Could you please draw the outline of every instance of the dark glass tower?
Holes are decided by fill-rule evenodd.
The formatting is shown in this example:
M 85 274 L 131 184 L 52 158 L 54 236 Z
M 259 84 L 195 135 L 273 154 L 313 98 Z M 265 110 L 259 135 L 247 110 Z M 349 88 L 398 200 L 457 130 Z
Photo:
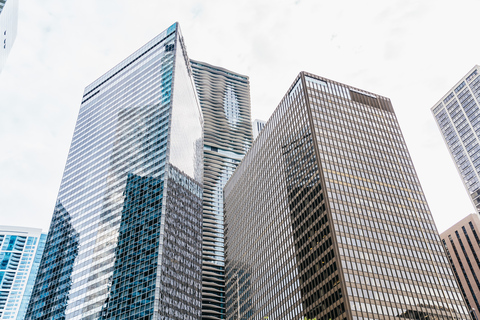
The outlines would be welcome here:
M 252 133 L 250 123 L 251 114 L 249 81 L 247 77 L 225 69 L 197 61 L 191 61 L 195 83 L 203 114 L 204 122 L 204 180 L 203 203 L 203 247 L 202 294 L 202 319 L 225 319 L 224 237 L 223 208 L 223 188 L 237 166 L 252 143 Z
M 301 72 L 225 187 L 226 319 L 350 319 L 469 319 L 468 312 L 448 262 L 389 99 L 320 77 Z
M 178 24 L 174 24 L 85 89 L 44 253 L 27 313 L 26 319 L 199 319 L 201 315 L 201 292 L 202 166 L 202 119 L 193 81 L 191 68 Z

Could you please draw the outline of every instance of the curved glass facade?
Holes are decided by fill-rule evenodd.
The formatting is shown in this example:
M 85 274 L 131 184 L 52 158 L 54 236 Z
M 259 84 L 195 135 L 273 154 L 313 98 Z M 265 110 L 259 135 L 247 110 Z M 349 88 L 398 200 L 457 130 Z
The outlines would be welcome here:
M 201 237 L 202 215 L 201 205 L 202 159 L 202 120 L 200 107 L 197 100 L 190 66 L 178 24 L 174 24 L 86 88 L 82 101 L 43 257 L 26 319 L 112 319 L 141 319 L 174 318 L 181 313 L 183 319 L 199 319 L 201 311 Z
M 204 118 L 204 180 L 203 203 L 203 234 L 202 319 L 225 319 L 225 308 L 224 269 L 225 265 L 224 250 L 223 190 L 224 186 L 251 145 L 252 137 L 250 122 L 251 114 L 249 81 L 247 77 L 219 67 L 196 61 L 191 61 L 198 95 Z

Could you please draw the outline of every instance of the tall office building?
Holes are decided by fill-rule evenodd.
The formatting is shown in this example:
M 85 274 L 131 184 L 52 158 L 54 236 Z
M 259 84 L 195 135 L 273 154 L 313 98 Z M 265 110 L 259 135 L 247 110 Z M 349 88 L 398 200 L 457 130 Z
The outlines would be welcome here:
M 473 320 L 478 320 L 480 315 L 480 284 L 479 280 L 480 274 L 480 218 L 478 214 L 470 214 L 442 233 L 441 238 L 456 278 L 468 307 L 471 311 Z
M 0 226 L 0 319 L 16 319 L 23 320 L 25 316 L 26 311 L 32 291 L 45 244 L 46 234 L 41 234 L 41 229 L 9 226 Z
M 334 319 L 469 319 L 468 312 L 443 249 L 390 101 L 384 97 L 310 74 L 301 72 L 225 187 L 225 223 L 227 319 Z
M 252 143 L 250 94 L 249 81 L 248 77 L 234 72 L 199 61 L 191 61 L 198 95 L 204 118 L 204 179 L 203 202 L 203 249 L 202 298 L 202 319 L 225 319 L 225 275 L 223 203 L 223 188 Z
M 201 112 L 194 86 L 190 64 L 178 23 L 173 25 L 87 87 L 83 97 L 43 256 L 26 319 L 201 319 L 201 263 L 202 195 L 202 123 Z
M 0 41 L 0 72 L 1 72 L 6 62 L 7 57 L 13 45 L 16 38 L 17 31 L 18 17 L 18 0 L 0 0 Z
M 253 139 L 256 139 L 265 126 L 266 122 L 262 120 L 256 119 L 252 122 L 253 134 Z
M 476 210 L 480 213 L 480 66 L 477 65 L 450 90 L 432 109 L 433 114 L 452 157 L 456 165 L 465 187 Z

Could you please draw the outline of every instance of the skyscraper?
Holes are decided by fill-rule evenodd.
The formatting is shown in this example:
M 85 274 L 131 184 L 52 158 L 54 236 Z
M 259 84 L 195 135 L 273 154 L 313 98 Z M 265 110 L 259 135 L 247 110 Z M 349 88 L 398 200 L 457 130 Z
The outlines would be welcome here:
M 389 99 L 381 96 L 310 74 L 301 72 L 225 187 L 225 223 L 227 319 L 346 319 L 469 319 L 468 312 L 445 254 Z
M 83 97 L 42 260 L 27 314 L 27 319 L 170 319 L 174 318 L 199 319 L 201 314 L 201 263 L 202 195 L 202 119 L 193 81 L 190 64 L 179 27 L 177 22 L 87 87 Z
M 1 37 L 0 48 L 0 72 L 1 72 L 5 64 L 7 57 L 10 52 L 16 38 L 17 31 L 18 15 L 18 0 L 0 0 L 0 33 Z
M 468 307 L 471 311 L 473 320 L 478 320 L 480 309 L 480 284 L 479 280 L 480 274 L 480 220 L 479 215 L 475 213 L 467 216 L 442 233 L 441 236 L 442 241 L 456 278 Z
M 475 208 L 480 214 L 480 66 L 477 65 L 450 90 L 432 109 L 435 119 L 468 193 Z
M 253 130 L 253 139 L 256 139 L 261 131 L 262 131 L 265 126 L 266 122 L 262 120 L 256 119 L 255 119 L 252 124 Z
M 223 187 L 228 180 L 250 146 L 252 141 L 252 134 L 250 124 L 251 114 L 249 78 L 229 70 L 198 61 L 191 61 L 198 95 L 204 118 L 204 180 L 203 203 L 203 249 L 202 298 L 202 319 L 225 319 L 224 237 L 223 204 Z
M 41 229 L 20 227 L 4 226 L 0 226 L 0 319 L 24 319 L 25 315 L 44 248 L 46 235 L 41 233 Z

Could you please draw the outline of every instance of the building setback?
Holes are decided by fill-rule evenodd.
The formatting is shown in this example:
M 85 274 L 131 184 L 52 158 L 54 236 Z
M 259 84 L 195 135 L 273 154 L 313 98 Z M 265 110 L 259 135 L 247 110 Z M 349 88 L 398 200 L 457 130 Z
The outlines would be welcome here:
M 480 309 L 480 304 L 478 299 L 480 298 L 480 283 L 478 278 L 480 277 L 480 219 L 478 214 L 470 214 L 442 233 L 441 238 L 456 278 L 466 302 L 474 320 L 478 320 Z
M 204 120 L 204 146 L 203 150 L 204 160 L 203 220 L 203 254 L 202 277 L 202 319 L 225 319 L 225 268 L 224 249 L 223 188 L 252 143 L 252 133 L 250 124 L 251 114 L 249 78 L 229 70 L 202 62 L 191 60 L 194 78 Z
M 453 159 L 467 191 L 476 210 L 480 213 L 480 66 L 477 65 L 471 70 L 431 109 L 446 144 Z
M 41 233 L 41 229 L 9 226 L 0 226 L 0 319 L 24 319 L 26 311 L 30 298 L 45 244 L 46 234 Z
M 26 319 L 201 319 L 201 257 L 203 145 L 201 111 L 195 91 L 190 64 L 179 26 L 175 23 L 85 89 L 41 264 L 27 313 Z
M 18 0 L 0 0 L 0 72 L 1 72 L 6 62 L 8 56 L 16 38 L 17 31 L 18 17 Z
M 469 319 L 468 312 L 445 254 L 389 99 L 302 71 L 225 187 L 225 223 L 227 319 L 343 319 L 424 319 Z

